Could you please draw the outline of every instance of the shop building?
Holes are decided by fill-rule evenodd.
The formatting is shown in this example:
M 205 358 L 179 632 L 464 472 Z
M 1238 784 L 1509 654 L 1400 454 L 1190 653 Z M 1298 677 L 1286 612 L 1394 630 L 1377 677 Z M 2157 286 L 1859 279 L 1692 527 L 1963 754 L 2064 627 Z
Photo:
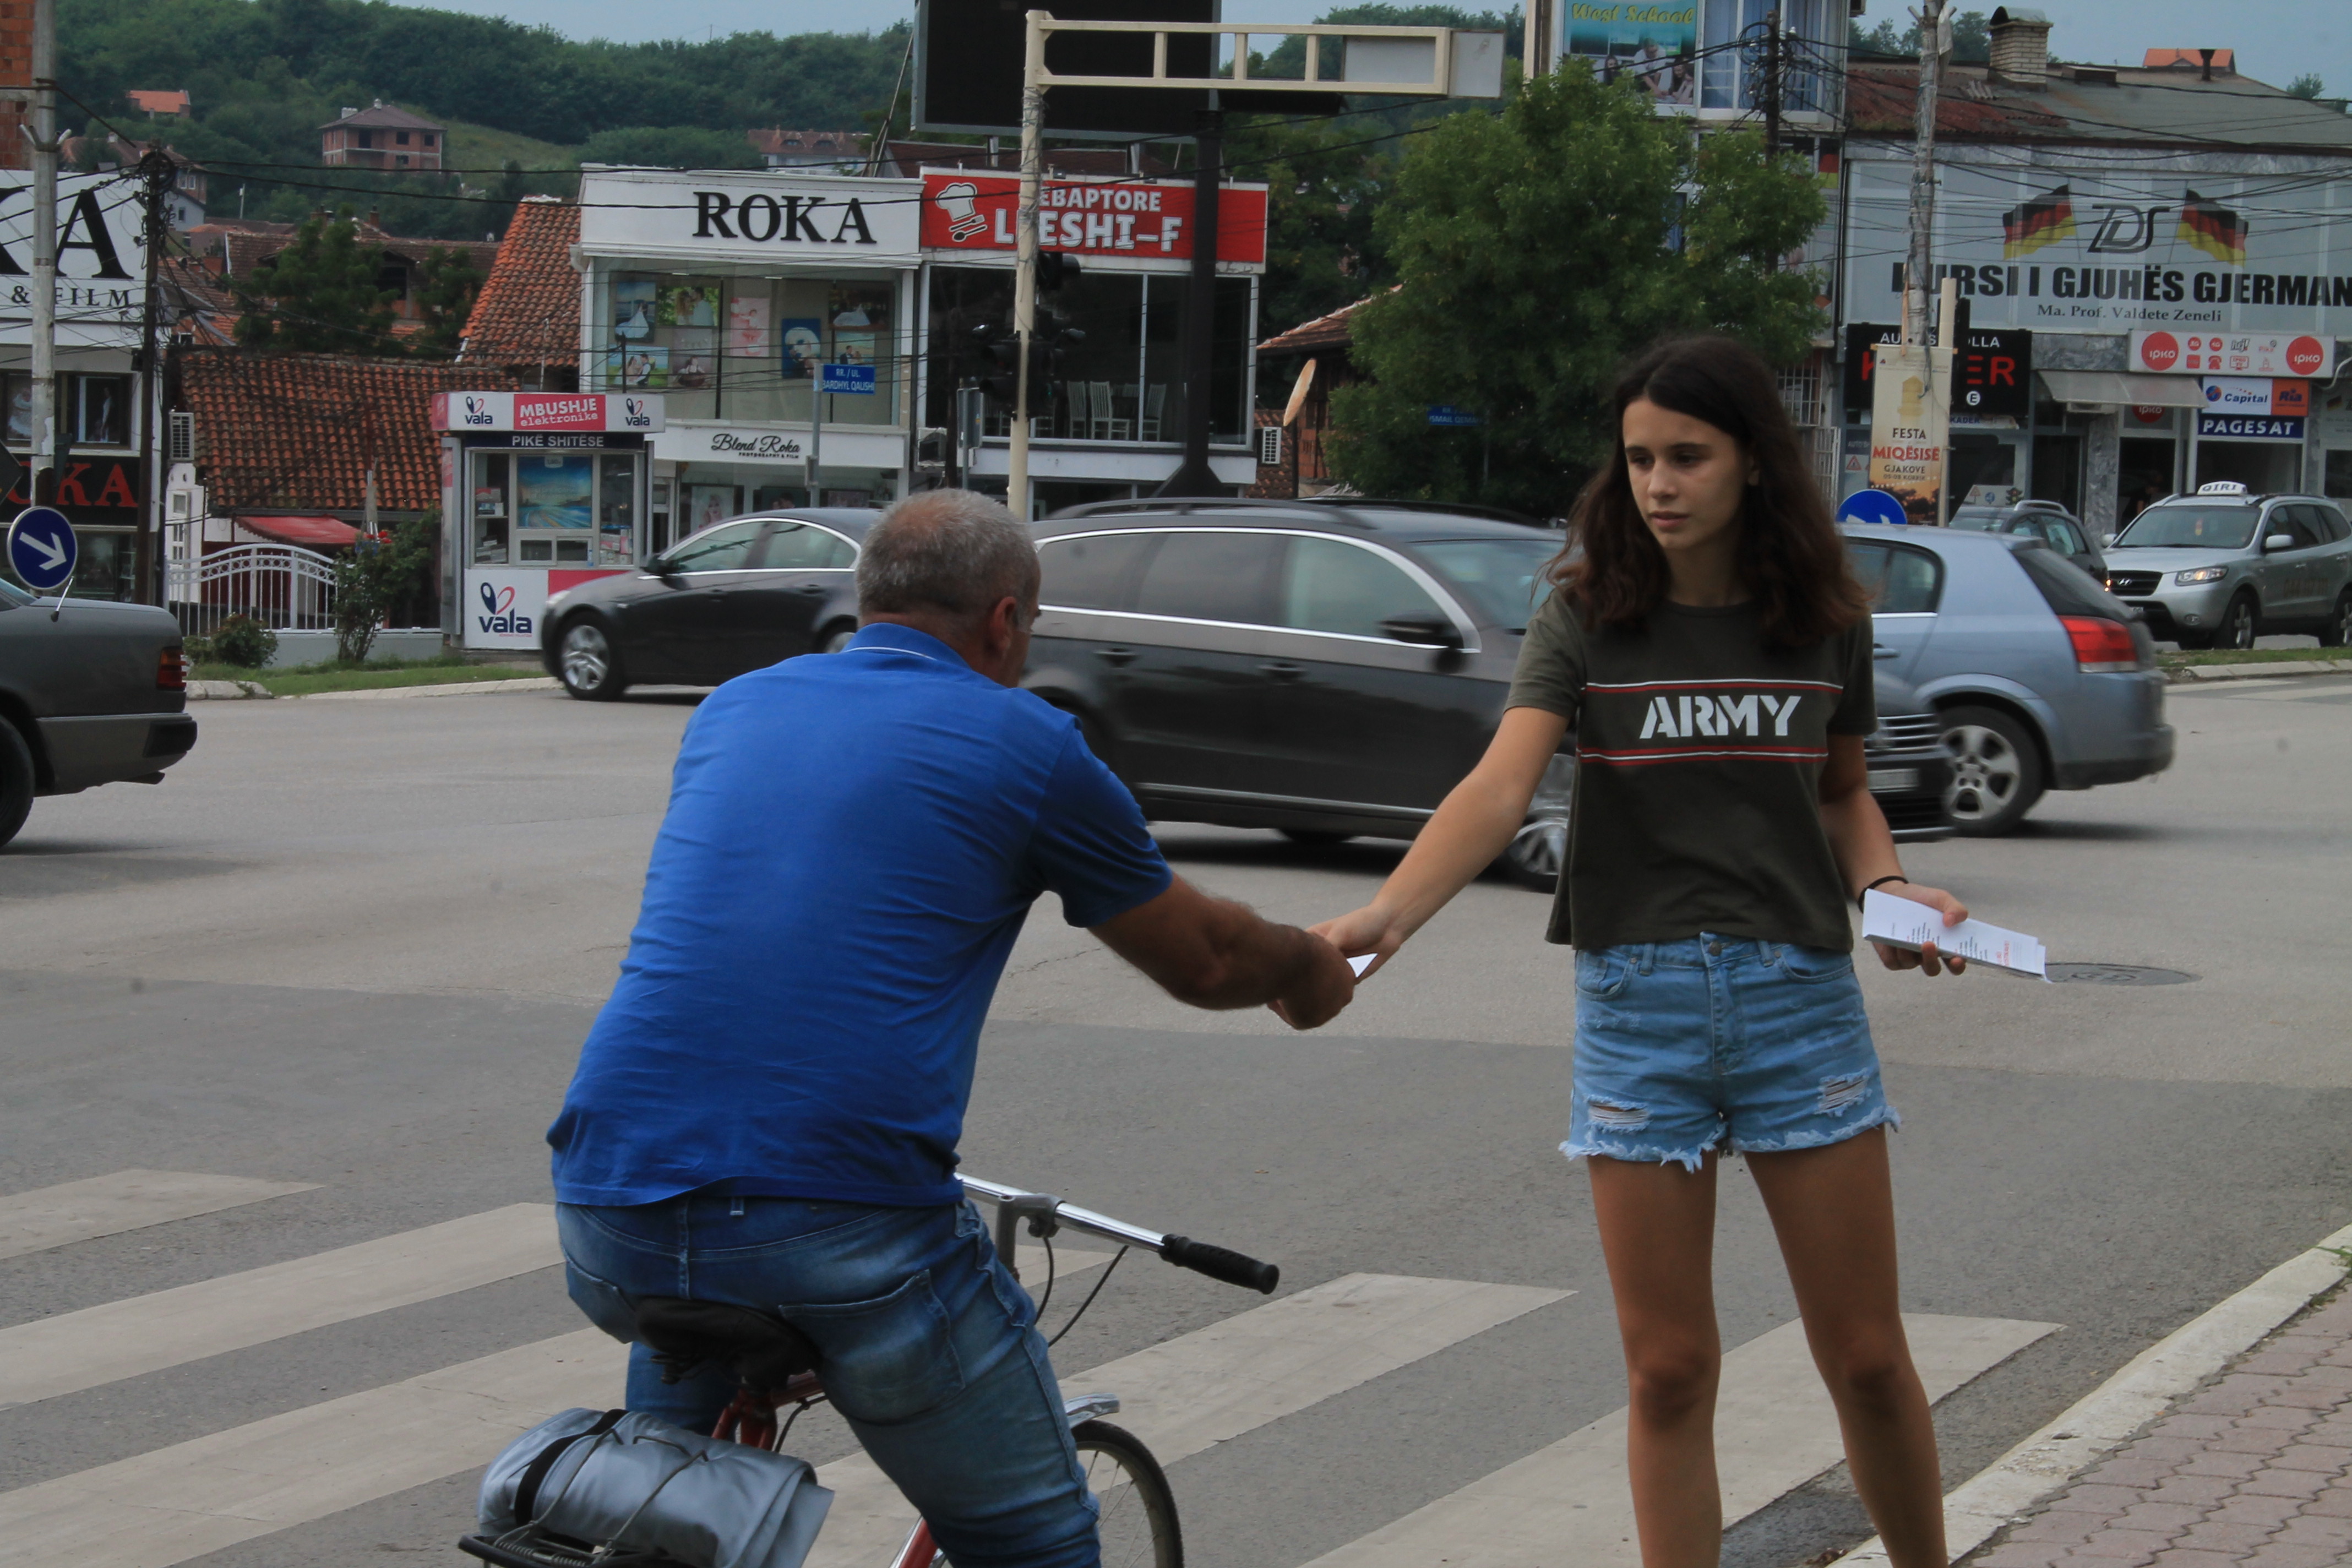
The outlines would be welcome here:
M 794 505 L 883 506 L 908 490 L 911 472 L 920 300 L 918 182 L 775 172 L 684 172 L 591 167 L 583 175 L 576 256 L 581 305 L 577 372 L 581 391 L 659 399 L 667 417 L 652 438 L 638 559 L 710 522 L 750 510 Z
M 1183 369 L 1195 226 L 1193 182 L 1108 174 L 1046 178 L 1039 205 L 1039 249 L 1076 259 L 1077 267 L 1039 295 L 1038 331 L 1063 342 L 1044 385 L 1031 387 L 1030 517 L 1075 504 L 1148 495 L 1179 468 L 1188 397 L 1208 399 L 1211 472 L 1236 492 L 1258 478 L 1251 437 L 1258 287 L 1265 268 L 1266 186 L 1232 183 L 1220 187 L 1213 317 L 1213 372 L 1205 388 L 1189 386 Z M 927 168 L 921 175 L 921 237 L 925 265 L 923 419 L 942 478 L 1002 494 L 1009 469 L 1010 400 L 976 386 L 995 365 L 978 334 L 1013 323 L 1018 177 L 961 168 Z
M 2150 500 L 2213 480 L 2352 497 L 2352 420 L 2346 417 L 2352 337 L 2352 118 L 2233 73 L 2222 50 L 2211 67 L 2158 50 L 2143 69 L 2051 61 L 2040 12 L 1996 10 L 1991 66 L 1949 66 L 1938 106 L 1934 249 L 1937 279 L 1951 277 L 1969 316 L 1956 380 L 1949 491 L 1956 500 L 2035 498 L 2062 501 L 2102 531 L 2117 527 Z M 1917 71 L 1914 63 L 1857 58 L 1849 69 L 1839 279 L 1845 492 L 1862 487 L 1870 414 L 1861 349 L 1899 328 Z

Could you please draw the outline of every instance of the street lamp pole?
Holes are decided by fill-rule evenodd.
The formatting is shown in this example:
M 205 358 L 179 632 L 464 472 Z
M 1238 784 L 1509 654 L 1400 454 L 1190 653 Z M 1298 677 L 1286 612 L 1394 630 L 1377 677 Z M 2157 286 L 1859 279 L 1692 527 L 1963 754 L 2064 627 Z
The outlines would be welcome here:
M 1030 370 L 1036 307 L 1036 271 L 1044 120 L 1045 24 L 1051 15 L 1040 9 L 1026 12 L 1022 112 L 1014 310 L 1019 357 L 1015 374 L 1014 410 L 1008 445 L 1008 506 L 1024 521 L 1029 517 Z
M 1919 22 L 1921 50 L 1915 125 L 1915 153 L 1909 197 L 1909 233 L 1905 280 L 1904 344 L 1913 347 L 1928 342 L 1930 331 L 1932 220 L 1935 182 L 1934 146 L 1942 58 L 1941 31 L 1945 0 L 1923 0 Z

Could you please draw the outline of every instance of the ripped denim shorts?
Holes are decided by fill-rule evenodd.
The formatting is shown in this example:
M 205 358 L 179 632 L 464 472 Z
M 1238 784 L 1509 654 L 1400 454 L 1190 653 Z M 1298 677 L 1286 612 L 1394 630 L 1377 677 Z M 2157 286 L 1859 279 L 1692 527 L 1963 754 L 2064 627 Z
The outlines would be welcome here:
M 1700 1167 L 1706 1151 L 1724 1146 L 1741 1153 L 1780 1152 L 1831 1144 L 1900 1121 L 1884 1095 L 1879 1067 L 1851 955 L 1815 948 L 1703 933 L 1695 939 L 1578 952 L 1571 1130 L 1564 1153 Z

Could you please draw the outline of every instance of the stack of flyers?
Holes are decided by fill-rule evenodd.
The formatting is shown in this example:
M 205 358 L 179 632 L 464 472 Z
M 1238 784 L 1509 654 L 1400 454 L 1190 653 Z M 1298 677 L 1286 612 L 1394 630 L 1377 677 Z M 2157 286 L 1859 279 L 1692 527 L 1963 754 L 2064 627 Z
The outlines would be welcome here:
M 1872 889 L 1864 894 L 1864 938 L 1895 947 L 1916 952 L 1931 942 L 1939 953 L 2046 979 L 2046 951 L 2041 940 L 1972 919 L 1947 927 L 1941 912 L 1924 904 Z

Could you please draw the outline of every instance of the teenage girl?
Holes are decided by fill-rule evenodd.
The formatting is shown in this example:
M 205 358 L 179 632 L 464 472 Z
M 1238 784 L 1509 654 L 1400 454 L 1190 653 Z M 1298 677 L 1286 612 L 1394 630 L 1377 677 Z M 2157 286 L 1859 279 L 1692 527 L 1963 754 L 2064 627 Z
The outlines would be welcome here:
M 1747 1156 L 1778 1236 L 1814 1358 L 1835 1404 L 1855 1485 L 1897 1568 L 1946 1568 L 1936 1436 L 1900 1321 L 1886 1131 L 1898 1119 L 1886 1100 L 1853 963 L 1848 909 L 1874 887 L 1966 919 L 1951 894 L 1905 880 L 1887 825 L 1867 790 L 1864 739 L 1874 727 L 1871 616 L 1765 363 L 1729 339 L 1665 342 L 1633 363 L 1615 389 L 1619 449 L 1575 502 L 1570 547 L 1548 571 L 1555 590 L 1531 618 L 1501 727 L 1481 763 L 1447 797 L 1371 904 L 1316 929 L 1350 955 L 1391 956 L 1506 847 L 1572 721 L 1579 731 L 1572 826 L 1549 936 L 1578 949 L 1571 1124 L 1564 1152 L 1590 1158 L 1590 1181 L 1629 1369 L 1631 1474 L 1644 1568 L 1711 1568 L 1718 1560 L 1722 1520 L 1711 1429 L 1721 1354 L 1710 1284 L 1717 1160 L 1726 1148 Z M 1886 968 L 1960 971 L 1929 947 L 1922 953 L 1877 949 Z

